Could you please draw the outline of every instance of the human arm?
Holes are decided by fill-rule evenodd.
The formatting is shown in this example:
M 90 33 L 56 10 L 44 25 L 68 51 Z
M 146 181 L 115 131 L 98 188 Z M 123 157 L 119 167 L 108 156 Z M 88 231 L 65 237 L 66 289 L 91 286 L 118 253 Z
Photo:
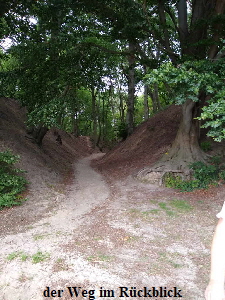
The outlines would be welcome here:
M 225 298 L 224 289 L 225 267 L 225 218 L 220 218 L 217 225 L 213 239 L 211 250 L 211 265 L 210 280 L 206 290 L 205 295 L 206 300 L 224 300 Z

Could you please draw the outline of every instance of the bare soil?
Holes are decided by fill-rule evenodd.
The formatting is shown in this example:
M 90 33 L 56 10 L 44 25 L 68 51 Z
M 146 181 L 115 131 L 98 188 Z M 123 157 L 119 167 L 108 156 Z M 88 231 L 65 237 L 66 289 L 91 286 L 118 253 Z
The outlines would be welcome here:
M 48 286 L 53 290 L 64 290 L 61 297 L 49 297 L 59 299 L 72 299 L 66 287 L 81 287 L 86 290 L 95 289 L 95 298 L 99 297 L 101 288 L 115 291 L 114 298 L 120 300 L 119 287 L 135 287 L 139 289 L 155 287 L 171 288 L 176 287 L 182 290 L 183 299 L 194 300 L 203 300 L 205 288 L 208 280 L 210 259 L 210 248 L 213 232 L 217 221 L 215 216 L 222 206 L 224 200 L 225 190 L 223 185 L 206 190 L 189 193 L 182 193 L 169 189 L 136 181 L 131 175 L 148 164 L 154 163 L 170 145 L 175 136 L 179 118 L 179 107 L 160 113 L 160 118 L 156 115 L 153 120 L 142 124 L 130 138 L 105 155 L 92 150 L 90 141 L 87 137 L 75 138 L 60 131 L 63 145 L 57 144 L 53 131 L 49 132 L 41 149 L 25 137 L 24 112 L 13 100 L 0 99 L 0 151 L 10 148 L 16 153 L 20 153 L 21 159 L 19 166 L 27 171 L 26 177 L 30 182 L 26 195 L 29 199 L 20 206 L 0 211 L 0 236 L 1 240 L 0 257 L 0 300 L 39 300 L 46 299 L 42 293 Z M 88 294 L 76 298 L 92 298 Z

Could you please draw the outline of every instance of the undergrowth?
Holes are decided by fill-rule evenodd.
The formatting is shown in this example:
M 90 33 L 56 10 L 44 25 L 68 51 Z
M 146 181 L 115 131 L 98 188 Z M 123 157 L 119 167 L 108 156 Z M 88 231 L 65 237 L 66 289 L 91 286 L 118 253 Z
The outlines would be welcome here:
M 189 192 L 198 189 L 205 189 L 209 187 L 209 185 L 217 185 L 219 181 L 225 181 L 225 166 L 221 162 L 221 157 L 217 156 L 212 157 L 210 164 L 206 164 L 200 161 L 193 163 L 189 166 L 191 170 L 193 175 L 192 174 L 193 179 L 186 181 L 182 179 L 179 175 L 177 176 L 171 173 L 167 173 L 164 178 L 165 187 L 169 187 Z
M 10 207 L 14 205 L 18 205 L 22 203 L 21 202 L 27 200 L 22 198 L 20 194 L 24 191 L 27 183 L 26 179 L 20 175 L 19 174 L 25 171 L 22 170 L 14 167 L 14 164 L 19 161 L 20 156 L 12 154 L 12 152 L 8 150 L 9 151 L 0 152 L 0 210 L 4 208 L 5 207 Z

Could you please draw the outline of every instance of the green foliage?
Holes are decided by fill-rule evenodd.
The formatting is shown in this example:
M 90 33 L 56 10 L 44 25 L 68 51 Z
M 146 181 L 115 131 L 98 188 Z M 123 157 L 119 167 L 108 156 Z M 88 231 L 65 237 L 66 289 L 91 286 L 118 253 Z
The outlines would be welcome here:
M 212 164 L 207 165 L 202 162 L 199 161 L 191 164 L 190 167 L 193 171 L 193 175 L 199 182 L 199 187 L 203 187 L 203 188 L 207 187 L 210 183 L 216 181 L 218 178 L 219 168 L 218 170 L 218 165 L 210 165 Z
M 157 204 L 159 205 L 159 207 L 165 211 L 167 215 L 172 216 L 174 216 L 174 212 L 170 210 L 170 209 L 165 202 L 161 202 Z
M 137 83 L 144 65 L 149 73 L 146 77 L 146 82 L 152 87 L 157 83 L 160 101 L 167 105 L 173 102 L 181 104 L 190 99 L 196 102 L 200 100 L 200 93 L 204 93 L 210 97 L 209 105 L 203 108 L 203 113 L 199 118 L 205 120 L 204 127 L 210 128 L 208 135 L 219 141 L 225 138 L 224 95 L 224 59 L 209 61 L 208 56 L 210 46 L 215 44 L 215 34 L 219 54 L 224 50 L 224 44 L 223 19 L 210 12 L 211 6 L 204 6 L 198 11 L 198 6 L 193 5 L 193 9 L 187 9 L 187 25 L 183 19 L 181 27 L 186 24 L 185 30 L 177 30 L 176 24 L 180 24 L 176 1 L 144 1 L 124 0 L 112 1 L 107 0 L 91 1 L 87 0 L 75 1 L 68 0 L 30 1 L 3 1 L 0 21 L 2 30 L 0 34 L 1 38 L 11 37 L 15 44 L 6 56 L 1 53 L 0 60 L 0 94 L 17 98 L 29 111 L 29 121 L 34 124 L 40 123 L 46 127 L 59 126 L 73 132 L 73 127 L 79 127 L 80 134 L 92 135 L 94 114 L 98 116 L 98 134 L 108 138 L 114 137 L 113 128 L 116 113 L 111 114 L 111 109 L 115 110 L 115 105 L 111 104 L 103 108 L 102 99 L 97 104 L 96 113 L 86 98 L 79 98 L 73 91 L 65 92 L 69 86 L 74 90 L 84 89 L 89 90 L 94 87 L 98 95 L 102 93 L 109 78 L 113 86 L 117 80 L 119 72 L 124 73 L 122 77 L 127 77 L 128 69 L 127 59 L 131 53 L 127 52 L 129 43 L 134 43 L 135 51 L 135 79 Z M 139 124 L 143 117 L 143 101 L 136 103 L 134 119 L 135 124 Z M 119 86 L 124 88 L 125 84 L 120 80 Z M 215 23 L 220 25 L 216 30 Z M 125 121 L 122 116 L 120 121 Z M 119 106 L 117 102 L 117 112 Z
M 27 255 L 29 254 L 27 254 L 22 251 L 16 251 L 11 253 L 7 256 L 7 260 L 11 261 L 12 260 L 17 259 L 15 258 L 20 258 L 22 262 L 23 261 L 26 261 L 29 256 Z
M 205 91 L 208 95 L 213 95 L 217 92 L 219 87 L 224 91 L 223 82 L 223 72 L 224 60 L 219 63 L 211 63 L 213 62 L 202 60 L 204 61 L 192 61 L 194 62 L 187 61 L 181 65 L 176 67 L 171 63 L 166 63 L 161 65 L 158 69 L 152 70 L 150 74 L 146 75 L 145 78 L 146 82 L 152 86 L 156 83 L 165 91 L 167 91 L 167 96 L 172 98 L 172 102 L 175 102 L 177 104 L 183 104 L 188 98 L 196 102 L 199 100 L 200 91 Z
M 198 119 L 200 120 L 201 119 L 205 121 L 203 125 L 201 126 L 204 128 L 209 128 L 207 135 L 213 138 L 215 141 L 220 142 L 224 139 L 225 139 L 225 113 L 224 115 L 225 107 L 225 101 L 224 99 L 225 95 L 225 91 L 223 91 L 223 90 L 218 92 L 216 96 L 215 96 L 213 100 L 212 98 L 208 106 L 203 107 L 203 111 L 201 115 Z
M 127 127 L 126 123 L 124 122 L 120 122 L 117 126 L 117 136 L 118 138 L 122 138 L 124 140 L 126 139 L 128 134 Z
M 221 179 L 224 183 L 225 181 L 225 170 L 221 170 L 219 173 L 219 179 Z
M 14 164 L 19 160 L 19 156 L 17 155 L 13 155 L 10 151 L 6 151 L 4 152 L 0 152 L 0 210 L 4 207 L 10 207 L 14 205 L 17 205 L 22 204 L 20 203 L 26 199 L 21 198 L 20 193 L 25 190 L 25 187 L 27 183 L 26 179 L 18 174 L 24 171 L 17 168 L 14 168 L 13 165 Z
M 178 189 L 181 191 L 185 191 L 189 192 L 194 190 L 195 189 L 202 189 L 207 188 L 212 184 L 216 184 L 220 180 L 224 181 L 225 177 L 225 173 L 223 165 L 220 164 L 220 158 L 216 157 L 214 157 L 211 162 L 211 164 L 203 164 L 205 163 L 199 161 L 191 164 L 190 167 L 193 173 L 193 177 L 194 179 L 186 181 L 182 180 L 182 178 L 171 173 L 167 173 L 164 178 L 164 182 L 166 187 L 170 187 L 173 188 Z
M 203 141 L 205 142 L 201 142 L 200 146 L 202 150 L 206 152 L 212 150 L 212 146 L 210 142 L 208 141 Z
M 219 167 L 219 166 L 222 162 L 222 157 L 220 155 L 216 155 L 210 158 L 210 163 L 211 163 Z
M 44 253 L 40 251 L 39 251 L 33 255 L 32 256 L 32 262 L 36 264 L 37 263 L 41 262 L 49 258 L 50 258 L 50 254 L 46 252 L 47 253 Z
M 208 102 L 209 104 L 203 107 L 201 116 L 195 119 L 204 120 L 202 127 L 205 128 L 209 128 L 207 135 L 212 137 L 216 141 L 220 141 L 225 138 L 225 117 L 224 113 L 225 109 L 225 88 L 224 84 L 225 68 L 225 59 L 221 59 L 218 61 L 209 61 L 205 60 L 193 61 L 187 61 L 176 67 L 171 63 L 162 64 L 158 69 L 155 69 L 145 76 L 145 81 L 153 88 L 156 83 L 159 89 L 159 94 L 168 99 L 170 99 L 170 103 L 183 104 L 188 98 L 195 102 L 201 100 L 200 95 L 204 93 L 208 96 Z
M 180 211 L 188 211 L 192 210 L 192 208 L 189 203 L 188 203 L 184 200 L 176 199 L 174 199 L 170 201 L 171 206 L 172 206 L 176 208 Z

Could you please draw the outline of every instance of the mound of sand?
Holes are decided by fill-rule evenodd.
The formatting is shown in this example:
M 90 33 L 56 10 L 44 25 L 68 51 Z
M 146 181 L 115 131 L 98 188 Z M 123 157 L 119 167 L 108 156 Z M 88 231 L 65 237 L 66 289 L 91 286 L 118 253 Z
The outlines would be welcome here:
M 127 176 L 144 167 L 152 165 L 155 162 L 168 150 L 175 138 L 181 119 L 181 106 L 171 105 L 166 109 L 158 113 L 138 126 L 135 130 L 133 134 L 124 141 L 118 144 L 115 148 L 110 151 L 100 160 L 94 162 L 93 165 L 103 172 L 105 171 L 113 176 Z

